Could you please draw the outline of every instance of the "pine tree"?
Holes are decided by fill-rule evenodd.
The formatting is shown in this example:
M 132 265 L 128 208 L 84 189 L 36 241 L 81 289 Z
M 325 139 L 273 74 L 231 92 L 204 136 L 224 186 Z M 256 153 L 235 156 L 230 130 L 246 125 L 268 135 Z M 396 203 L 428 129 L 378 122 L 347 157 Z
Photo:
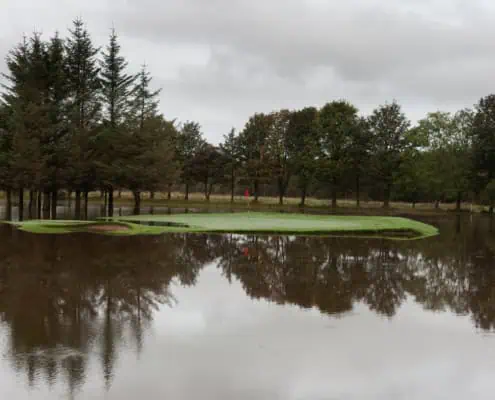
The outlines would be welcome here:
M 118 38 L 114 30 L 112 30 L 108 46 L 103 54 L 103 59 L 101 62 L 101 77 L 102 93 L 104 112 L 104 117 L 109 128 L 114 131 L 118 129 L 124 122 L 131 110 L 132 102 L 132 97 L 135 93 L 134 83 L 137 79 L 137 75 L 128 75 L 126 71 L 128 64 L 124 57 L 120 55 L 121 48 L 118 42 Z
M 146 119 L 155 117 L 158 112 L 159 100 L 157 99 L 161 91 L 161 89 L 153 91 L 150 88 L 151 81 L 152 79 L 146 65 L 143 65 L 137 77 L 137 83 L 134 90 L 135 96 L 133 105 L 135 114 L 136 114 L 139 131 L 143 131 L 145 127 L 145 123 Z
M 68 106 L 68 113 L 71 143 L 70 150 L 71 159 L 69 183 L 70 188 L 76 191 L 76 216 L 80 214 L 81 191 L 84 191 L 86 199 L 88 191 L 94 186 L 95 165 L 94 160 L 95 151 L 94 138 L 100 117 L 100 83 L 97 56 L 99 49 L 95 47 L 82 19 L 75 19 L 73 23 L 73 29 L 69 31 L 70 35 L 66 40 L 65 48 L 66 54 L 67 81 L 70 98 Z
M 70 94 L 68 85 L 64 41 L 57 34 L 47 43 L 46 55 L 47 87 L 47 98 L 49 113 L 49 128 L 47 131 L 47 136 L 42 140 L 46 163 L 43 175 L 49 179 L 44 185 L 52 191 L 52 199 L 51 203 L 53 216 L 55 217 L 57 200 L 57 193 L 59 189 L 65 186 L 67 177 L 66 173 L 70 157 L 68 155 L 70 148 L 69 126 L 67 115 L 67 108 Z
M 123 135 L 126 128 L 125 124 L 131 114 L 132 108 L 132 100 L 135 93 L 134 83 L 137 77 L 136 75 L 130 75 L 126 73 L 127 63 L 124 57 L 119 54 L 121 50 L 115 30 L 112 30 L 106 51 L 101 62 L 101 82 L 104 124 L 103 136 L 100 142 L 100 164 L 103 174 L 103 184 L 108 192 L 108 204 L 109 214 L 113 215 L 113 192 L 116 184 L 119 185 L 119 171 L 115 170 L 115 166 L 120 156 L 117 150 L 119 140 L 119 136 Z
M 232 128 L 230 132 L 226 135 L 224 135 L 224 141 L 220 145 L 220 149 L 226 162 L 226 166 L 227 170 L 225 171 L 230 185 L 231 197 L 231 203 L 235 202 L 234 201 L 235 189 L 237 176 L 237 172 L 240 166 L 240 152 L 239 139 L 234 128 Z
M 185 200 L 189 200 L 189 189 L 194 179 L 194 159 L 196 155 L 202 147 L 205 142 L 201 130 L 199 123 L 189 121 L 183 124 L 179 132 L 177 143 L 177 152 L 178 160 L 181 166 L 181 177 L 182 181 L 185 185 Z

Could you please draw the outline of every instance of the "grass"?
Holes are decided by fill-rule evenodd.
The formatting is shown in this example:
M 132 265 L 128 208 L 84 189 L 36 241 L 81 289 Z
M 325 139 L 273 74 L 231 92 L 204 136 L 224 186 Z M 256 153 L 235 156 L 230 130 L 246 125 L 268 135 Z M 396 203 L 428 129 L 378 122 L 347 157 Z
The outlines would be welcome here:
M 129 216 L 97 221 L 43 220 L 37 220 L 11 223 L 19 229 L 27 232 L 43 234 L 61 234 L 83 232 L 122 236 L 137 235 L 156 235 L 166 233 L 228 233 L 318 235 L 357 236 L 361 237 L 376 236 L 393 239 L 415 239 L 438 235 L 438 230 L 434 227 L 414 220 L 396 217 L 352 216 L 323 216 L 299 214 L 257 213 L 252 213 L 191 214 Z M 174 224 L 169 227 L 165 224 Z
M 121 236 L 153 234 L 156 235 L 164 232 L 161 228 L 150 226 L 136 224 L 120 221 L 113 221 L 110 223 L 106 221 L 82 221 L 60 220 L 32 220 L 21 222 L 12 222 L 9 224 L 16 226 L 19 230 L 31 233 L 42 234 L 56 234 L 79 233 L 96 233 L 106 235 Z M 118 229 L 102 230 L 92 230 L 96 227 L 107 227 L 111 225 L 119 228 Z
M 184 194 L 180 192 L 172 192 L 172 198 L 168 201 L 166 193 L 157 192 L 154 199 L 150 199 L 148 192 L 142 194 L 142 206 L 161 206 L 181 208 L 206 208 L 213 209 L 217 208 L 226 209 L 268 211 L 284 210 L 297 212 L 300 208 L 300 197 L 284 197 L 284 204 L 280 206 L 278 197 L 270 196 L 262 196 L 256 204 L 251 196 L 248 200 L 243 196 L 235 196 L 232 204 L 230 200 L 230 195 L 224 194 L 212 194 L 208 202 L 202 193 L 191 192 L 188 201 L 184 200 Z M 413 209 L 411 202 L 391 202 L 388 209 L 383 209 L 383 202 L 363 199 L 360 207 L 356 207 L 356 202 L 352 199 L 339 199 L 337 210 L 330 209 L 330 200 L 308 197 L 304 208 L 310 210 L 334 211 L 350 213 L 386 214 L 395 215 L 403 213 L 419 215 L 425 215 L 436 214 L 449 211 L 455 211 L 455 203 L 441 203 L 437 210 L 433 202 L 428 202 L 417 203 Z M 115 204 L 129 205 L 133 203 L 132 193 L 123 190 L 120 198 L 115 191 Z M 482 212 L 487 208 L 483 206 L 467 202 L 462 204 L 462 211 Z M 101 202 L 100 195 L 96 192 L 92 192 L 89 197 L 91 202 Z
M 161 215 L 145 215 L 114 218 L 113 221 L 118 221 L 157 224 L 171 223 L 187 225 L 184 227 L 173 227 L 161 226 L 164 232 L 181 232 L 246 233 L 269 233 L 292 234 L 328 234 L 364 236 L 380 235 L 384 237 L 403 238 L 419 238 L 433 236 L 438 234 L 438 230 L 434 227 L 411 219 L 396 217 L 357 216 L 323 216 L 299 214 L 263 213 L 251 213 L 189 214 Z

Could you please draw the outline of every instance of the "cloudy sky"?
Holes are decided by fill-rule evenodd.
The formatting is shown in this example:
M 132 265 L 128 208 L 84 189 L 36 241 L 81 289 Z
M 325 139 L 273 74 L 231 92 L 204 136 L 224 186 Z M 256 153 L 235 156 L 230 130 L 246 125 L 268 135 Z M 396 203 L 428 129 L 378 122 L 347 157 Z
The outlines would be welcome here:
M 75 17 L 82 16 L 98 45 L 105 44 L 110 28 L 115 26 L 131 68 L 136 70 L 146 61 L 155 79 L 155 84 L 163 89 L 161 107 L 166 117 L 200 121 L 209 140 L 216 142 L 232 127 L 241 128 L 251 113 L 283 108 L 296 108 L 309 105 L 320 106 L 329 101 L 341 98 L 349 99 L 365 114 L 381 103 L 395 99 L 400 102 L 411 119 L 416 120 L 429 111 L 452 110 L 472 105 L 480 97 L 495 91 L 495 6 L 491 0 L 172 0 L 0 0 L 0 53 L 3 57 L 23 34 L 38 30 L 48 36 L 57 29 L 64 34 Z M 3 62 L 0 70 L 6 70 Z

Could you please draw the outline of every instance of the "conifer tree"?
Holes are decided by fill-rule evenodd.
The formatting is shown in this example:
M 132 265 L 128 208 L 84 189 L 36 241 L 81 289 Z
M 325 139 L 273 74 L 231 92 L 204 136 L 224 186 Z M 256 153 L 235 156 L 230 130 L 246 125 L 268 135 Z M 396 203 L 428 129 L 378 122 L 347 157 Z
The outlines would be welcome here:
M 126 72 L 128 64 L 124 57 L 121 54 L 121 50 L 115 30 L 112 30 L 106 50 L 103 54 L 103 58 L 101 62 L 101 87 L 103 111 L 103 125 L 104 129 L 100 138 L 100 165 L 103 177 L 102 182 L 103 186 L 108 192 L 108 206 L 109 214 L 113 215 L 113 192 L 116 184 L 118 185 L 121 180 L 119 176 L 119 171 L 115 170 L 116 163 L 121 156 L 118 152 L 118 143 L 121 136 L 127 128 L 125 124 L 132 110 L 132 102 L 135 91 L 134 83 L 137 77 Z

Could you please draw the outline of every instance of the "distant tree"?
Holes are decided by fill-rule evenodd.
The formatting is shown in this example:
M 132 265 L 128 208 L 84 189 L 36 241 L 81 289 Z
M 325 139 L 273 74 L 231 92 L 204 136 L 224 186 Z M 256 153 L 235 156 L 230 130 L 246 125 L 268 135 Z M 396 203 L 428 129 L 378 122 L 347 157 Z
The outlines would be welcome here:
M 345 101 L 341 100 L 328 103 L 319 111 L 319 125 L 322 154 L 321 166 L 322 168 L 322 174 L 330 180 L 332 192 L 332 207 L 337 207 L 337 196 L 341 180 L 349 166 L 350 160 L 350 151 L 352 142 L 353 132 L 359 128 L 358 110 L 352 105 Z
M 275 177 L 279 196 L 279 204 L 282 205 L 284 197 L 286 193 L 288 185 L 294 169 L 294 158 L 295 154 L 290 151 L 290 140 L 289 135 L 291 131 L 289 128 L 291 117 L 291 112 L 287 110 L 282 110 L 272 113 L 272 126 L 266 139 L 266 152 L 267 160 L 270 164 L 271 176 Z
M 374 110 L 372 114 L 368 117 L 368 122 L 372 139 L 371 155 L 372 159 L 371 167 L 373 172 L 374 177 L 383 189 L 384 199 L 384 207 L 388 207 L 390 202 L 391 192 L 400 172 L 400 169 L 403 158 L 402 154 L 410 145 L 408 134 L 410 123 L 401 110 L 400 105 L 393 101 L 392 103 L 383 105 Z
M 260 184 L 268 181 L 270 174 L 270 166 L 266 154 L 266 139 L 270 136 L 273 125 L 273 116 L 267 114 L 259 113 L 250 117 L 239 137 L 241 148 L 241 157 L 244 171 L 248 180 L 252 183 L 254 190 L 254 195 L 255 201 L 258 201 L 260 194 Z
M 421 135 L 421 140 L 426 141 L 425 156 L 422 162 L 416 165 L 417 170 L 425 169 L 424 179 L 430 193 L 435 195 L 437 201 L 445 195 L 453 194 L 456 200 L 458 210 L 460 210 L 463 193 L 470 189 L 472 179 L 472 136 L 473 114 L 471 110 L 462 110 L 453 115 L 445 112 L 430 113 L 425 119 L 419 121 L 417 132 Z
M 141 191 L 153 191 L 165 189 L 171 181 L 176 180 L 177 170 L 174 151 L 174 139 L 176 132 L 172 122 L 167 121 L 160 115 L 149 115 L 142 122 L 142 126 L 140 121 L 138 127 L 122 134 L 118 144 L 117 151 L 121 155 L 116 161 L 115 169 L 118 173 L 119 181 L 133 193 L 135 214 L 139 212 L 141 203 Z
M 473 167 L 475 175 L 475 183 L 478 191 L 487 185 L 491 180 L 495 178 L 495 95 L 491 94 L 483 98 L 481 98 L 475 108 L 475 111 L 472 130 L 473 150 Z
M 356 125 L 355 129 L 351 129 L 350 134 L 350 141 L 348 151 L 350 172 L 354 179 L 355 186 L 356 206 L 360 207 L 361 191 L 361 182 L 364 175 L 368 172 L 370 160 L 371 142 L 371 135 L 367 120 L 364 118 L 359 118 Z
M 225 180 L 225 176 L 224 171 L 227 160 L 219 150 L 219 149 L 208 143 L 204 142 L 194 156 L 193 161 L 192 159 L 193 168 L 192 168 L 194 180 L 203 185 L 205 198 L 209 202 L 214 185 L 218 183 L 223 183 Z
M 240 151 L 241 151 L 239 143 L 239 137 L 237 136 L 234 128 L 232 128 L 230 132 L 226 135 L 224 135 L 223 143 L 220 144 L 220 151 L 222 152 L 225 159 L 225 165 L 226 169 L 225 174 L 230 185 L 231 202 L 234 203 L 234 198 L 237 174 L 241 164 L 240 156 L 241 157 Z
M 189 189 L 194 180 L 195 172 L 194 170 L 195 166 L 194 159 L 196 155 L 205 144 L 200 124 L 196 122 L 188 121 L 181 126 L 179 132 L 176 143 L 178 160 L 181 166 L 181 180 L 185 186 L 185 200 L 189 200 Z
M 319 142 L 318 119 L 318 110 L 313 107 L 308 107 L 301 110 L 295 111 L 291 113 L 288 129 L 288 150 L 293 163 L 294 173 L 297 177 L 299 188 L 301 192 L 301 198 L 300 205 L 304 207 L 308 190 L 315 177 L 318 165 L 318 160 L 321 154 Z

